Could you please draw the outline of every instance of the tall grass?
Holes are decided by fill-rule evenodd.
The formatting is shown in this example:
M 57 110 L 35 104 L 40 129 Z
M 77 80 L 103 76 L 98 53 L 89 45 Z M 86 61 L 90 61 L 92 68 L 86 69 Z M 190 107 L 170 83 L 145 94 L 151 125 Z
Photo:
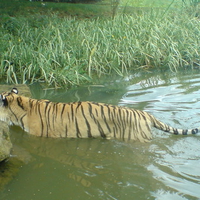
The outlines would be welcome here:
M 167 67 L 174 71 L 184 66 L 189 66 L 200 65 L 200 46 L 199 42 L 200 28 L 199 19 L 185 13 L 184 14 L 170 13 L 163 17 L 163 12 L 152 10 L 149 12 L 142 12 L 138 15 L 117 15 L 113 20 L 104 18 L 78 20 L 74 18 L 43 15 L 32 15 L 27 18 L 21 17 L 5 19 L 2 25 L 0 47 L 1 51 L 0 60 L 1 60 L 0 71 L 1 80 L 5 80 L 10 83 L 31 83 L 35 81 L 42 81 L 55 87 L 81 84 L 86 81 L 90 81 L 95 77 L 104 74 L 118 73 L 120 75 L 138 69 L 143 69 Z

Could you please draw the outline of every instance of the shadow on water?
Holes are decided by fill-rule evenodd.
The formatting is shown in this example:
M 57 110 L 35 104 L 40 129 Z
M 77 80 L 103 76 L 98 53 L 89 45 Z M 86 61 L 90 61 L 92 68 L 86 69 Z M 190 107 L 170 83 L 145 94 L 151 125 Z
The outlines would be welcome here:
M 11 127 L 11 138 L 14 145 L 14 149 L 13 154 L 17 156 L 24 155 L 25 164 L 22 164 L 17 174 L 14 178 L 0 193 L 0 199 L 8 200 L 39 199 L 117 199 L 121 200 L 132 199 L 200 199 L 200 168 L 198 167 L 200 156 L 200 136 L 195 136 L 187 137 L 170 135 L 153 129 L 154 138 L 150 143 L 144 144 L 137 142 L 125 142 L 117 140 L 93 139 L 60 139 L 40 138 L 29 135 L 16 127 Z M 56 90 L 39 90 L 37 86 L 31 88 L 34 97 L 66 102 L 88 100 L 102 102 L 131 107 L 148 111 L 162 121 L 175 127 L 180 128 L 195 128 L 199 123 L 199 109 L 200 73 L 197 71 L 188 72 L 184 71 L 176 74 L 169 72 L 159 72 L 151 74 L 137 74 L 125 77 L 124 79 L 101 80 L 95 85 L 84 86 L 67 90 L 60 89 Z

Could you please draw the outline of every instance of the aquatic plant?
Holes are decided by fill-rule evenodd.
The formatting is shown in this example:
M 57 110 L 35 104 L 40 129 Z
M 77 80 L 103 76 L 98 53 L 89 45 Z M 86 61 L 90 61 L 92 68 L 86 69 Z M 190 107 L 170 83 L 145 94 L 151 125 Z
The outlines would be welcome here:
M 1 62 L 0 69 L 1 80 L 5 80 L 9 83 L 32 83 L 36 81 L 42 81 L 49 85 L 60 86 L 76 85 L 87 81 L 91 81 L 93 77 L 99 77 L 103 74 L 109 74 L 114 72 L 121 75 L 137 69 L 145 69 L 167 67 L 171 70 L 175 71 L 184 66 L 200 66 L 199 56 L 200 48 L 199 42 L 200 28 L 199 18 L 182 11 L 169 11 L 165 14 L 160 10 L 151 9 L 148 11 L 141 10 L 130 15 L 122 14 L 116 15 L 114 19 L 108 18 L 79 19 L 72 17 L 61 17 L 57 15 L 45 15 L 37 14 L 26 17 L 10 17 L 4 21 L 2 25 L 0 47 L 2 53 L 0 57 Z

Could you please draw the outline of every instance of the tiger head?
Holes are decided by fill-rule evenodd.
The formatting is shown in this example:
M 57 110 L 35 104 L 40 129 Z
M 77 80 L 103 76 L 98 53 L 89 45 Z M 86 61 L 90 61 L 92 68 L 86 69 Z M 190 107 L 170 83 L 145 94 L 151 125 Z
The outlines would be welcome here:
M 14 96 L 17 95 L 18 95 L 18 91 L 17 88 L 14 88 L 10 91 L 12 92 L 4 92 L 1 94 L 0 95 L 0 105 L 1 109 L 2 107 L 4 108 L 8 106 L 12 101 L 13 103 L 14 98 L 15 100 Z
M 3 121 L 7 122 L 9 124 L 17 124 L 19 117 L 25 115 L 26 113 L 26 104 L 23 98 L 27 98 L 26 97 L 20 96 L 19 97 L 17 88 L 13 88 L 10 92 L 4 92 L 0 94 L 0 120 Z

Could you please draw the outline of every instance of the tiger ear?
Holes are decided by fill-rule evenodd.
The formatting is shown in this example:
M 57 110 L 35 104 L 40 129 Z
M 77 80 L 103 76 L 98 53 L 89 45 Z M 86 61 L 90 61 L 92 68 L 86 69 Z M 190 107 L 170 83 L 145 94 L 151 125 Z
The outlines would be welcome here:
M 13 93 L 18 94 L 18 92 L 17 88 L 14 88 L 10 91 Z
M 4 95 L 1 95 L 1 100 L 4 100 L 2 101 L 6 100 L 6 97 Z

